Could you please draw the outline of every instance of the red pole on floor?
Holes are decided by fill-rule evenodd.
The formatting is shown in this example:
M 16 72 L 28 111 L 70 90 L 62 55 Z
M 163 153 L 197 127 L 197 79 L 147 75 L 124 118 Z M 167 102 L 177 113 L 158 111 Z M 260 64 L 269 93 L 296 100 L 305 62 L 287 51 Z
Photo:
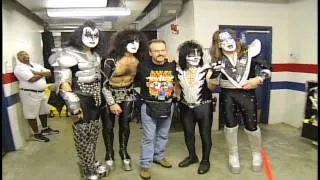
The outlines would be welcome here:
M 274 177 L 273 177 L 271 168 L 270 163 L 268 159 L 267 155 L 263 148 L 261 148 L 261 154 L 263 161 L 264 168 L 267 179 L 268 180 L 274 180 Z

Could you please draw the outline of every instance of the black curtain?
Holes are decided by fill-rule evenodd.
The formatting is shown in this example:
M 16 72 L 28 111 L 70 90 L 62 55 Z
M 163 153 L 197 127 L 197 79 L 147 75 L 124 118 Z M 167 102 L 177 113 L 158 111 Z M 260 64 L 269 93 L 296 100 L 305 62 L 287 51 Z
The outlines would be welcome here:
M 45 30 L 45 31 L 40 34 L 42 34 L 43 52 L 44 67 L 51 70 L 52 76 L 46 78 L 48 84 L 49 83 L 54 83 L 53 68 L 49 63 L 48 60 L 50 56 L 52 53 L 52 49 L 55 48 L 54 39 L 51 31 Z
M 157 39 L 157 31 L 141 31 L 146 35 L 147 39 L 148 40 Z

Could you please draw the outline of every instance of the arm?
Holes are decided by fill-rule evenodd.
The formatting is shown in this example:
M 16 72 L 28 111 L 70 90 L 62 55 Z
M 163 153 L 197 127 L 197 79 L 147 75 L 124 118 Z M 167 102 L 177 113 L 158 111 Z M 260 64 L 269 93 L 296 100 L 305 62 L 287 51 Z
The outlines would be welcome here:
M 255 61 L 257 68 L 259 68 L 259 71 L 257 76 L 260 80 L 262 84 L 264 80 L 268 78 L 272 78 L 271 77 L 270 65 L 267 65 L 263 60 L 259 60 L 259 59 Z
M 115 60 L 110 58 L 109 58 L 105 60 L 105 61 L 102 68 L 102 73 L 104 77 L 105 81 L 104 79 L 102 90 L 103 96 L 104 96 L 109 107 L 111 112 L 116 115 L 119 115 L 122 111 L 121 107 L 116 103 L 112 95 L 112 93 L 109 89 L 109 81 L 115 68 Z
M 40 72 L 34 71 L 31 72 L 35 75 L 39 75 L 43 77 L 50 77 L 51 75 L 51 71 L 49 69 L 43 68 L 42 68 Z
M 34 74 L 33 77 L 32 76 L 29 80 L 28 78 L 28 82 L 35 82 L 42 78 L 43 76 L 39 74 Z
M 181 93 L 182 89 L 180 84 L 178 80 L 177 82 L 176 80 L 174 88 L 174 92 L 173 97 L 176 98 L 177 101 L 180 101 Z
M 44 69 L 43 67 L 44 71 L 40 70 L 42 71 L 40 72 L 32 70 L 30 71 L 33 73 L 33 77 L 28 80 L 29 82 L 33 82 L 37 81 L 43 77 L 50 77 L 51 75 L 51 71 L 45 68 Z
M 254 89 L 261 85 L 266 78 L 270 78 L 271 76 L 271 72 L 269 66 L 265 64 L 262 60 L 255 60 L 255 66 L 259 68 L 260 69 L 256 77 L 249 79 L 247 83 L 243 85 L 243 89 L 248 89 L 246 90 L 253 89 Z M 249 59 L 251 56 L 251 58 L 256 56 L 260 53 L 261 49 L 261 44 L 260 40 L 256 39 L 249 45 L 248 52 Z
M 212 91 L 216 88 L 215 87 L 219 85 L 219 82 L 218 77 L 213 76 L 215 75 L 212 69 L 209 69 L 206 76 L 206 80 L 208 88 Z
M 70 68 L 73 66 L 77 65 L 77 59 L 71 56 L 65 51 L 63 51 L 55 53 L 53 57 L 51 57 L 51 60 L 54 59 L 54 64 L 50 64 L 54 67 L 55 83 L 56 83 L 58 88 L 57 90 L 60 95 L 65 102 L 67 106 L 67 108 L 72 115 L 78 115 L 79 119 L 83 117 L 82 112 L 80 105 L 80 100 L 77 95 L 73 92 L 71 85 L 72 81 L 72 72 Z
M 20 80 L 31 82 L 35 82 L 42 78 L 43 77 L 42 75 L 34 74 L 32 70 L 27 68 L 25 67 L 27 66 L 21 65 L 17 65 L 14 69 L 14 73 L 16 77 Z

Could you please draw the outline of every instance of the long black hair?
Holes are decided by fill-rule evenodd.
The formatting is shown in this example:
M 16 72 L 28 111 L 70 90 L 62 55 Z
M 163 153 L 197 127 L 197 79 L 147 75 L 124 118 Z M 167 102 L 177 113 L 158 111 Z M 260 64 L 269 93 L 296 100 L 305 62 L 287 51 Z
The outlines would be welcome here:
M 188 69 L 187 68 L 187 62 L 186 57 L 192 50 L 193 52 L 195 48 L 196 49 L 200 50 L 200 54 L 201 58 L 198 66 L 203 66 L 203 53 L 202 46 L 198 43 L 196 41 L 190 40 L 188 41 L 186 41 L 183 43 L 178 47 L 179 61 L 179 65 L 182 70 Z
M 118 32 L 114 34 L 111 38 L 110 48 L 109 48 L 107 56 L 113 58 L 118 59 L 122 57 L 127 51 L 127 47 L 126 49 L 127 44 L 134 41 L 134 40 L 139 41 L 139 48 L 137 52 L 138 53 L 132 54 L 140 61 L 148 57 L 147 39 L 144 33 L 140 31 L 132 29 L 127 29 Z
M 83 49 L 82 35 L 84 27 L 89 27 L 93 29 L 96 28 L 96 24 L 94 22 L 90 21 L 87 21 L 73 32 L 69 40 L 68 45 L 80 50 L 84 50 Z M 99 30 L 99 42 L 97 46 L 91 49 L 92 52 L 96 52 L 97 53 L 101 56 L 105 56 L 104 55 L 106 51 L 106 39 L 103 32 Z

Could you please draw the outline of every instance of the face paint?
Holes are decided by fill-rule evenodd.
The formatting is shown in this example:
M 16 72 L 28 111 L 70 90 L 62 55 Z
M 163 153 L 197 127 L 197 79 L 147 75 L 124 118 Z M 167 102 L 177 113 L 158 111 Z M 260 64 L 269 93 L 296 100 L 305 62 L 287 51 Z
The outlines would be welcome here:
M 194 51 L 189 52 L 187 56 L 186 57 L 187 62 L 191 65 L 193 66 L 197 66 L 199 64 L 201 57 L 201 50 L 197 49 L 194 49 Z
M 236 49 L 236 44 L 235 40 L 231 35 L 231 34 L 227 32 L 223 32 L 219 34 L 219 45 L 222 49 L 223 51 L 232 52 L 230 51 L 235 51 Z
M 134 41 L 131 42 L 127 44 L 126 48 L 127 50 L 127 52 L 132 53 L 132 54 L 137 53 L 137 52 L 139 48 L 139 41 L 134 40 Z
M 98 44 L 99 40 L 99 32 L 97 28 L 91 29 L 93 28 L 88 27 L 84 27 L 83 30 L 82 37 L 82 41 L 84 45 L 90 48 L 94 48 Z

